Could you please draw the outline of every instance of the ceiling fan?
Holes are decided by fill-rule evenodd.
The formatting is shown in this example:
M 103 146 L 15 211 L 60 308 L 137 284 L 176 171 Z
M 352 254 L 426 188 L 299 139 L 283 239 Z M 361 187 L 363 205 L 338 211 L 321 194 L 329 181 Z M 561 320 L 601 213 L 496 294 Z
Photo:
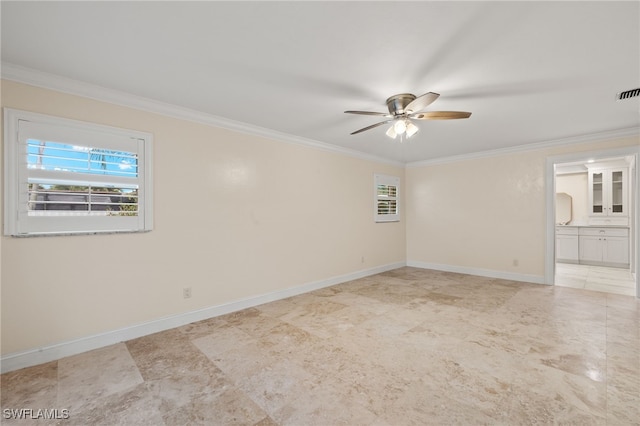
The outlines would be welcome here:
M 436 111 L 422 112 L 422 110 L 431 104 L 440 96 L 438 93 L 429 92 L 418 97 L 410 93 L 400 94 L 389 97 L 386 101 L 389 113 L 362 111 L 345 111 L 345 113 L 354 114 L 380 116 L 388 118 L 387 120 L 362 128 L 351 133 L 353 135 L 393 122 L 385 134 L 394 139 L 399 135 L 401 136 L 405 134 L 407 138 L 412 137 L 418 131 L 418 127 L 411 120 L 434 120 L 463 119 L 468 118 L 471 114 L 470 112 L 456 111 Z

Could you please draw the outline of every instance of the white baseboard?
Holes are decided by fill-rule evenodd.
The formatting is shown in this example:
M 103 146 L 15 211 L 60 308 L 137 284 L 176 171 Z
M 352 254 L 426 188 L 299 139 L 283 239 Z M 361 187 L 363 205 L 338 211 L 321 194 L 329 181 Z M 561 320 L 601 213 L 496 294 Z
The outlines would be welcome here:
M 473 268 L 451 265 L 430 263 L 418 261 L 407 261 L 407 266 L 428 269 L 466 274 L 494 278 L 540 284 L 545 284 L 544 276 L 525 274 L 513 273 L 509 272 L 477 268 Z
M 58 343 L 44 347 L 5 355 L 0 360 L 2 374 L 3 373 L 60 359 L 69 356 L 144 336 L 195 322 L 297 295 L 405 266 L 405 262 L 398 262 L 358 271 L 330 278 L 307 283 L 298 286 L 285 289 L 220 305 L 205 308 L 155 320 L 107 332 Z

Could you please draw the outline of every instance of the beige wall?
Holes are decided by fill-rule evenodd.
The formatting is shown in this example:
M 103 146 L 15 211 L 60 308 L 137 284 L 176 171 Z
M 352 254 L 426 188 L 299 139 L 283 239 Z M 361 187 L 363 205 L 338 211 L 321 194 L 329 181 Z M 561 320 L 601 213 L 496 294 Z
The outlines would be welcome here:
M 572 218 L 569 224 L 574 225 L 588 225 L 588 215 L 589 211 L 588 206 L 588 175 L 586 171 L 582 173 L 576 173 L 557 175 L 556 178 L 556 192 L 561 193 L 566 193 L 572 197 Z
M 11 82 L 2 81 L 2 106 L 154 133 L 154 231 L 142 234 L 19 238 L 1 237 L 2 354 L 23 351 L 255 296 L 406 260 L 405 222 L 378 224 L 373 223 L 373 173 L 381 173 L 405 177 L 403 168 L 303 146 L 234 132 Z M 192 299 L 182 299 L 182 288 L 192 287 Z
M 545 170 L 547 157 L 572 153 L 594 151 L 627 146 L 638 146 L 638 138 L 630 137 L 621 139 L 543 149 L 449 163 L 418 166 L 409 166 L 406 171 L 407 203 L 407 263 L 412 264 L 428 264 L 453 266 L 457 269 L 478 269 L 495 271 L 516 275 L 520 274 L 542 278 L 544 274 L 545 258 Z
M 545 248 L 545 164 L 548 156 L 638 145 L 637 137 L 560 147 L 447 163 L 403 168 L 265 138 L 243 134 L 11 82 L 2 81 L 2 106 L 154 133 L 154 194 L 155 228 L 151 233 L 70 237 L 0 238 L 2 354 L 24 351 L 281 290 L 350 273 L 404 261 L 543 277 Z M 373 224 L 373 173 L 396 175 L 404 179 L 405 215 L 400 223 Z M 192 287 L 193 298 L 182 299 L 182 287 Z M 175 195 L 190 201 L 175 204 Z

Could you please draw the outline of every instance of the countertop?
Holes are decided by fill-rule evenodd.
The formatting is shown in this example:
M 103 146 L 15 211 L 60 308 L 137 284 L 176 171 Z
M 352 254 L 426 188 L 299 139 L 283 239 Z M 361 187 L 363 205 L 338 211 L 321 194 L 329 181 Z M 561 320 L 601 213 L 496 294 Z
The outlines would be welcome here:
M 557 227 L 576 228 L 621 228 L 626 229 L 630 228 L 630 226 L 622 225 L 586 225 L 588 224 L 582 225 L 573 225 L 575 224 L 563 225 L 558 224 L 554 225 Z

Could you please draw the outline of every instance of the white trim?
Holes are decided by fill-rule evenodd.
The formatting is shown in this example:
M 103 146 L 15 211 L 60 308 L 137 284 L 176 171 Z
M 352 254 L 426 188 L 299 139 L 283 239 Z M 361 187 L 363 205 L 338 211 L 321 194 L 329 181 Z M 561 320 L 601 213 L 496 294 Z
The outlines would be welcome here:
M 558 161 L 553 160 L 554 157 L 548 157 L 546 161 L 545 178 L 545 258 L 544 262 L 545 266 L 545 275 L 544 282 L 549 285 L 555 285 L 555 230 L 556 222 L 555 218 L 556 200 L 556 192 L 555 165 Z M 549 227 L 549 223 L 553 224 L 552 228 Z
M 638 190 L 640 186 L 640 173 L 637 169 L 640 159 L 640 146 L 631 146 L 611 149 L 567 154 L 547 157 L 546 161 L 545 178 L 546 227 L 545 232 L 546 239 L 545 246 L 545 283 L 553 286 L 555 279 L 555 165 L 561 163 L 570 163 L 582 161 L 586 162 L 591 159 L 602 159 L 627 156 L 633 156 L 636 169 L 635 176 L 635 182 L 634 197 L 632 213 L 632 230 L 634 237 L 633 256 L 630 260 L 632 273 L 636 281 L 636 297 L 640 299 L 640 275 L 638 271 L 640 264 L 640 194 Z
M 547 148 L 579 144 L 598 141 L 617 139 L 627 137 L 632 137 L 640 135 L 640 127 L 630 127 L 632 128 L 619 129 L 608 131 L 570 137 L 504 148 L 477 152 L 454 156 L 445 157 L 428 160 L 406 163 L 405 168 L 415 168 L 433 165 L 452 163 L 468 160 L 500 156 L 543 149 Z
M 297 295 L 395 269 L 405 266 L 405 262 L 398 262 L 307 283 L 297 286 L 261 295 L 171 316 L 119 329 L 68 341 L 56 343 L 48 346 L 5 355 L 0 359 L 1 373 L 7 372 L 56 360 L 65 357 L 129 340 L 214 317 Z
M 1 78 L 8 80 L 79 96 L 161 115 L 177 119 L 235 131 L 242 133 L 310 147 L 317 149 L 336 153 L 360 159 L 403 167 L 404 163 L 384 158 L 354 150 L 253 125 L 154 100 L 56 75 L 43 72 L 9 63 L 3 62 L 1 66 Z
M 471 275 L 508 280 L 516 281 L 539 284 L 544 284 L 544 276 L 525 274 L 507 272 L 503 271 L 484 269 L 442 264 L 437 264 L 419 261 L 411 261 L 407 261 L 407 266 L 425 269 L 429 269 L 448 272 L 452 272 Z

